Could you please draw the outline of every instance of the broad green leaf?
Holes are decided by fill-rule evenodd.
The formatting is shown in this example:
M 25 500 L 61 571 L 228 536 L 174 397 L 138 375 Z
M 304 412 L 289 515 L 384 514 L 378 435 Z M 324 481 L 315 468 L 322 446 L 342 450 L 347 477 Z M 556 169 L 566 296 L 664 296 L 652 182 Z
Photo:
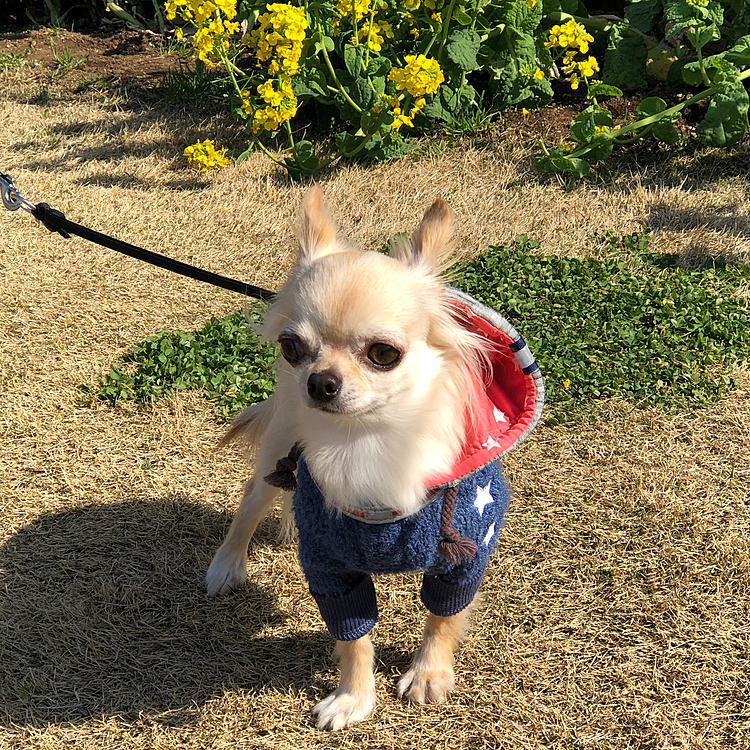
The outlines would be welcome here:
M 649 97 L 642 100 L 636 109 L 636 112 L 643 118 L 651 116 L 663 112 L 666 108 L 666 102 L 659 97 Z
M 330 52 L 334 50 L 335 46 L 333 39 L 327 36 L 321 36 L 321 38 L 315 42 L 315 54 L 317 55 L 324 47 L 326 51 Z
M 717 60 L 714 64 L 718 68 L 713 83 L 721 88 L 711 98 L 704 120 L 696 127 L 696 133 L 707 145 L 726 147 L 735 145 L 748 129 L 748 111 L 749 105 L 748 94 L 738 76 L 739 72 L 735 66 L 722 60 Z
M 613 149 L 613 141 L 611 136 L 604 134 L 596 134 L 588 141 L 589 149 L 585 154 L 581 154 L 589 164 L 602 160 L 610 156 Z
M 609 85 L 597 80 L 592 80 L 588 87 L 587 98 L 594 96 L 622 96 L 623 92 L 618 87 Z
M 472 20 L 470 16 L 466 12 L 459 8 L 453 11 L 452 16 L 452 20 L 454 20 L 458 23 L 464 26 L 470 25 Z
M 607 50 L 602 71 L 602 78 L 605 83 L 622 88 L 646 88 L 646 67 L 647 53 L 643 38 L 639 36 L 628 36 L 625 32 L 629 23 L 625 21 L 614 25 L 610 33 Z
M 534 33 L 539 25 L 544 11 L 544 6 L 542 2 L 536 2 L 530 7 L 528 0 L 505 0 L 504 7 L 507 22 L 508 26 L 518 31 L 528 33 Z
M 637 0 L 626 7 L 625 12 L 625 19 L 635 28 L 644 33 L 649 33 L 652 29 L 655 21 L 662 9 L 663 5 L 662 0 Z
M 590 169 L 589 163 L 582 159 L 569 157 L 559 153 L 551 152 L 549 156 L 537 157 L 535 161 L 538 170 L 544 172 L 570 172 L 582 177 L 589 173 Z
M 296 96 L 301 97 L 328 98 L 330 94 L 327 89 L 327 81 L 323 72 L 317 68 L 311 68 L 302 75 L 295 76 L 292 80 L 293 89 Z
M 685 36 L 690 42 L 696 50 L 700 50 L 707 44 L 713 41 L 720 39 L 721 35 L 719 30 L 715 24 L 703 25 L 695 27 L 691 27 L 685 32 Z
M 343 51 L 344 62 L 351 77 L 356 80 L 362 76 L 363 72 L 363 62 L 366 46 L 358 44 L 356 45 L 346 44 Z
M 690 86 L 700 86 L 705 84 L 702 76 L 700 64 L 696 61 L 684 63 L 681 70 L 682 80 Z M 704 66 L 710 61 L 704 61 Z
M 367 67 L 367 73 L 371 78 L 376 77 L 385 76 L 391 68 L 392 65 L 389 59 L 383 56 L 378 56 L 371 52 Z
M 734 44 L 724 55 L 725 59 L 737 66 L 741 68 L 750 66 L 750 36 L 742 36 Z M 749 12 L 750 10 L 750 0 L 747 1 Z
M 575 117 L 571 125 L 571 131 L 575 140 L 581 143 L 587 143 L 597 134 L 596 127 L 602 127 L 611 128 L 613 124 L 612 116 L 610 111 L 598 105 L 592 104 Z
M 674 145 L 679 140 L 679 136 L 675 130 L 671 119 L 667 117 L 655 123 L 651 133 L 655 139 L 668 145 Z
M 468 72 L 476 69 L 480 66 L 477 61 L 477 54 L 480 48 L 481 40 L 478 34 L 474 30 L 468 29 L 457 29 L 450 34 L 445 49 L 447 56 L 464 71 Z

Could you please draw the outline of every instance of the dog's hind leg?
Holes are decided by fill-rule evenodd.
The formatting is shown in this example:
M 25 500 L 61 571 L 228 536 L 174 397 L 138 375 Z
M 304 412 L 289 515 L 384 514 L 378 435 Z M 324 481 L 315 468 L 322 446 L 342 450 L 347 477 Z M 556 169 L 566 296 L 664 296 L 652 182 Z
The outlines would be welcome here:
M 471 609 L 467 608 L 457 614 L 449 617 L 441 617 L 433 614 L 429 614 L 425 627 L 423 641 L 413 660 L 409 669 L 398 681 L 398 695 L 416 703 L 443 703 L 447 695 L 455 686 L 453 653 L 465 636 Z
M 370 637 L 367 635 L 353 641 L 337 641 L 336 652 L 340 659 L 340 667 L 341 679 L 339 687 L 330 695 L 315 705 L 313 712 L 317 719 L 317 728 L 332 730 L 341 729 L 367 718 L 372 712 L 376 704 L 375 684 L 373 670 L 374 650 Z

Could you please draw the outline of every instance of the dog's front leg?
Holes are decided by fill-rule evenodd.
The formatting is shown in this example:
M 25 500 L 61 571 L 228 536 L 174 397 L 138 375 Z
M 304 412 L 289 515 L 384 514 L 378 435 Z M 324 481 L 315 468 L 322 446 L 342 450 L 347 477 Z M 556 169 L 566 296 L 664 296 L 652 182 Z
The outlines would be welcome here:
M 247 482 L 244 495 L 224 541 L 215 554 L 205 578 L 208 595 L 213 596 L 220 593 L 224 594 L 244 584 L 247 574 L 247 552 L 250 541 L 260 521 L 266 515 L 278 493 L 277 489 L 265 483 L 258 475 Z
M 428 615 L 422 643 L 414 658 L 409 670 L 403 674 L 398 683 L 398 695 L 416 703 L 443 703 L 447 695 L 455 686 L 453 653 L 465 635 L 469 612 L 469 607 L 458 614 L 448 617 L 442 617 L 432 614 Z
M 376 703 L 375 684 L 373 670 L 374 649 L 368 634 L 367 635 L 353 641 L 337 641 L 336 652 L 340 659 L 341 680 L 338 689 L 314 707 L 313 712 L 317 719 L 317 726 L 321 729 L 337 730 L 366 719 L 372 712 Z

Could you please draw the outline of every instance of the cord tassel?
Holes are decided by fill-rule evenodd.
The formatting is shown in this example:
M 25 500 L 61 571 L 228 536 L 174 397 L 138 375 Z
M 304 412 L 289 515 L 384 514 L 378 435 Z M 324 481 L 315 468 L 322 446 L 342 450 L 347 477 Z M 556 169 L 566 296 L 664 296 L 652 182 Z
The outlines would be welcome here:
M 297 463 L 302 453 L 302 446 L 298 441 L 292 447 L 287 456 L 277 461 L 275 471 L 264 477 L 264 481 L 268 484 L 288 492 L 296 490 L 297 484 L 295 473 L 297 467 Z
M 438 544 L 438 553 L 454 565 L 458 565 L 464 560 L 472 560 L 477 551 L 477 545 L 471 539 L 461 536 L 459 532 L 455 527 L 453 522 L 457 492 L 457 486 L 447 488 L 444 492 L 443 501 L 441 512 L 440 531 L 441 539 Z

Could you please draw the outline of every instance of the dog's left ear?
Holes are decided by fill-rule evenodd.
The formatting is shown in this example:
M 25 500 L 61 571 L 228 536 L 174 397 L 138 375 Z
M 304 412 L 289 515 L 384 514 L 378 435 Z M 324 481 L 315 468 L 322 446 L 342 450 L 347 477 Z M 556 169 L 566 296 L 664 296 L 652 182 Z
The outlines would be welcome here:
M 426 212 L 419 226 L 412 236 L 410 241 L 397 243 L 391 248 L 391 255 L 397 259 L 412 265 L 425 265 L 435 272 L 443 270 L 446 264 L 445 262 L 451 251 L 449 243 L 453 221 L 453 212 L 445 201 L 438 198 Z
M 306 263 L 335 252 L 339 252 L 343 249 L 337 241 L 337 232 L 334 224 L 323 201 L 321 188 L 315 186 L 308 192 L 302 205 L 301 227 L 299 233 L 299 247 L 298 262 Z

